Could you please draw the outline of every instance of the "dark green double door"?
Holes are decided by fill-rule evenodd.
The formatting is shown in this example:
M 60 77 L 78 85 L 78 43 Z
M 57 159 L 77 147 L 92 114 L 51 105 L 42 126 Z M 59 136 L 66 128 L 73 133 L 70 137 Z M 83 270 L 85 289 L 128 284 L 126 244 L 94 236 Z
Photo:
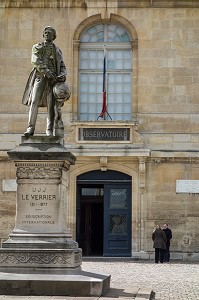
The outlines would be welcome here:
M 111 185 L 105 185 L 104 190 L 104 239 L 103 256 L 131 256 L 131 186 L 127 184 L 113 184 Z
M 131 181 L 128 175 L 128 179 L 122 180 L 116 179 L 114 183 L 114 176 L 111 176 L 112 180 L 104 178 L 104 180 L 90 181 L 78 179 L 77 188 L 78 193 L 77 206 L 77 241 L 85 256 L 92 256 L 96 255 L 101 256 L 119 256 L 117 257 L 131 256 Z

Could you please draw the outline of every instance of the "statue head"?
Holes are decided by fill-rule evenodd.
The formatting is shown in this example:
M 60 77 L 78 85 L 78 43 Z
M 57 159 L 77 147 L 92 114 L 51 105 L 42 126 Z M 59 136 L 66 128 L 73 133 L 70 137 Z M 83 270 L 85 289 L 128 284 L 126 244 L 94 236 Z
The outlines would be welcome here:
M 43 31 L 43 36 L 44 38 L 44 33 L 47 31 L 51 31 L 53 35 L 53 40 L 57 39 L 56 38 L 56 32 L 54 28 L 50 26 L 46 26 Z

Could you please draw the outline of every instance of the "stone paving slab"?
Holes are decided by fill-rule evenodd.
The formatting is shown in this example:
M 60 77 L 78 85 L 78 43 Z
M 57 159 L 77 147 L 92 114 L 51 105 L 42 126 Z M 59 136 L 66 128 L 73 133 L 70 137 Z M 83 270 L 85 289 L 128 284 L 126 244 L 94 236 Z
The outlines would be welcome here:
M 109 300 L 118 299 L 120 300 L 125 299 L 125 300 L 132 299 L 130 300 L 135 299 L 136 296 L 138 292 L 138 289 L 135 289 L 127 287 L 128 288 L 110 288 L 109 291 L 106 292 L 105 295 L 101 296 L 100 299 L 101 300 Z
M 151 289 L 143 288 L 139 288 L 137 293 L 136 296 L 136 300 L 139 299 L 137 300 L 144 299 L 152 299 L 152 298 L 154 294 L 154 293 Z

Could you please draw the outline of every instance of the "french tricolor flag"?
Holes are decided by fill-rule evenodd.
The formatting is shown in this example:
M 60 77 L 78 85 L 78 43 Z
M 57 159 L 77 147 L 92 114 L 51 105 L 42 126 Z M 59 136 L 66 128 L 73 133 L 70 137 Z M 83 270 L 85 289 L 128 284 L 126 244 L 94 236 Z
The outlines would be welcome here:
M 107 112 L 106 94 L 106 51 L 104 46 L 104 53 L 103 68 L 103 85 L 102 100 L 102 110 L 99 116 L 99 117 L 103 118 L 101 117 L 105 117 L 105 115 Z

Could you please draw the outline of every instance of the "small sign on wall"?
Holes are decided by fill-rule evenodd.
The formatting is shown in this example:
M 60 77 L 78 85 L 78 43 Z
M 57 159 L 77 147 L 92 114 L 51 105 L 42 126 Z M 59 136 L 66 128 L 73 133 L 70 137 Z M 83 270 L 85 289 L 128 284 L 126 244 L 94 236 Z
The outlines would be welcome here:
M 17 186 L 16 179 L 3 179 L 2 186 L 2 191 L 5 192 L 16 192 L 17 190 Z
M 199 180 L 176 180 L 176 193 L 192 193 L 194 194 L 199 193 Z

